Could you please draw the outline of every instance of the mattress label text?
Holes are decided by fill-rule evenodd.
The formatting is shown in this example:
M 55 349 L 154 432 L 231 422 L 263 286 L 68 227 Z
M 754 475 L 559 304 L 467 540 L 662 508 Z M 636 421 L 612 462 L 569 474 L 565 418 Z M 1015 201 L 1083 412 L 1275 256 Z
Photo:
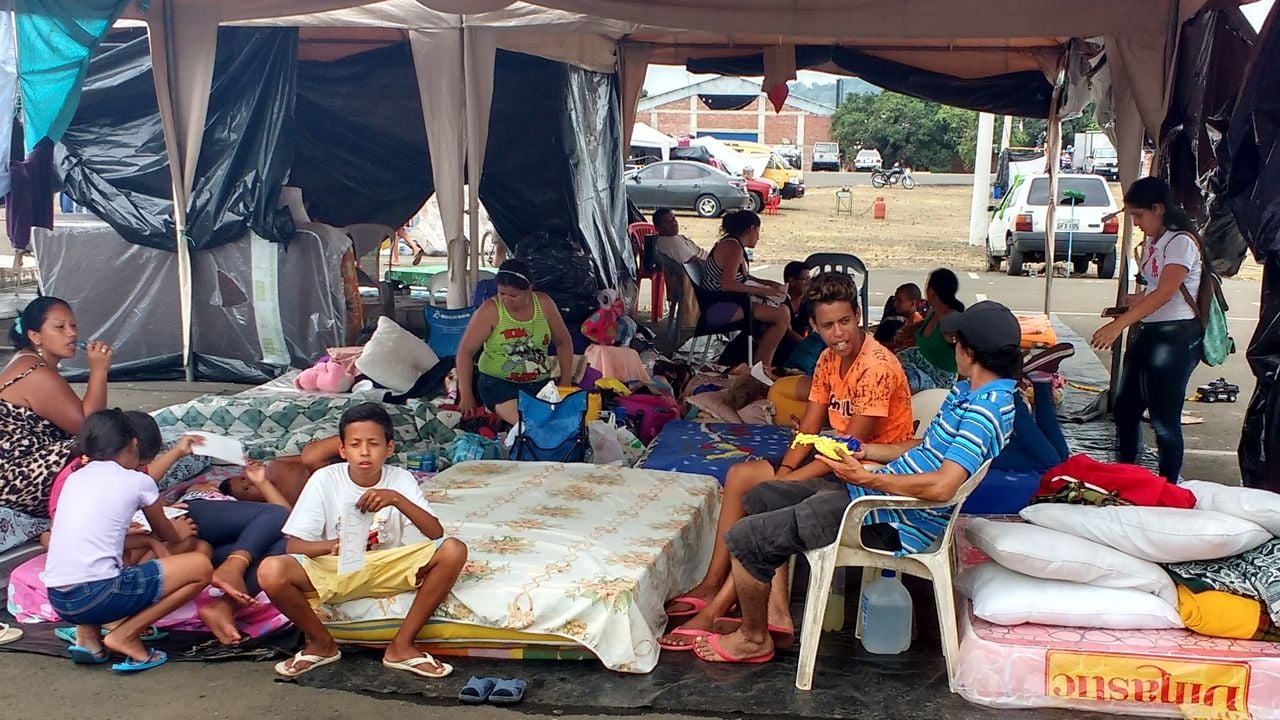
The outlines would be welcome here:
M 1250 668 L 1246 663 L 1211 660 L 1187 661 L 1148 656 L 1049 650 L 1046 657 L 1045 695 L 1057 698 L 1169 706 L 1178 709 L 1187 717 L 1196 720 L 1247 720 Z

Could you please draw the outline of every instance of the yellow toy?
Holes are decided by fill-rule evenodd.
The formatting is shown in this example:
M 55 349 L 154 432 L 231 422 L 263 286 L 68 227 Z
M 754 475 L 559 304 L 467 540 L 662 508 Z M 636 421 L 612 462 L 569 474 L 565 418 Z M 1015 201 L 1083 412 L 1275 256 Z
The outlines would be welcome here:
M 861 449 L 861 443 L 858 439 L 850 437 L 834 437 L 801 433 L 796 433 L 790 447 L 794 448 L 804 445 L 810 445 L 814 447 L 815 451 L 824 456 L 834 460 L 841 460 L 845 457 Z

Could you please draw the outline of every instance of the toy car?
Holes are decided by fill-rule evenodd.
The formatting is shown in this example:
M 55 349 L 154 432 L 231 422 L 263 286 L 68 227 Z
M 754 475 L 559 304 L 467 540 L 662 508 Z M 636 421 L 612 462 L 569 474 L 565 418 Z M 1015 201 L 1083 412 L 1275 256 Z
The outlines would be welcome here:
M 1196 390 L 1196 400 L 1200 402 L 1213 403 L 1221 401 L 1233 403 L 1237 401 L 1240 386 L 1227 382 L 1223 377 L 1204 385 L 1198 386 Z

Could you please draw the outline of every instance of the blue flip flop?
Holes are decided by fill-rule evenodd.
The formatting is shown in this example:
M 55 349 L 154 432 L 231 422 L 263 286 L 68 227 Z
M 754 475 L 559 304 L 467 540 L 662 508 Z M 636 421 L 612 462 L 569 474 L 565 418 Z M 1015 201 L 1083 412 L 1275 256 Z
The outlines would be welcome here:
M 459 693 L 457 698 L 465 704 L 480 704 L 488 700 L 498 682 L 498 678 L 472 676 Z
M 147 660 L 143 661 L 138 661 L 128 658 L 123 662 L 114 664 L 110 667 L 114 671 L 124 673 L 140 672 L 154 668 L 167 663 L 167 654 L 161 650 L 151 649 Z
M 490 694 L 488 700 L 492 705 L 516 705 L 522 701 L 527 687 L 527 681 L 520 679 L 500 679 Z
M 88 649 L 78 645 L 72 644 L 67 651 L 70 658 L 74 664 L 81 665 L 94 665 L 106 663 L 109 658 L 107 650 L 103 648 L 96 653 Z
M 169 636 L 169 633 L 158 629 L 154 626 L 149 626 L 146 632 L 138 638 L 143 642 L 153 642 L 165 639 Z M 65 642 L 72 644 L 76 644 L 76 632 L 75 627 L 59 627 L 54 630 L 55 636 Z M 110 632 L 104 628 L 101 633 L 104 637 Z

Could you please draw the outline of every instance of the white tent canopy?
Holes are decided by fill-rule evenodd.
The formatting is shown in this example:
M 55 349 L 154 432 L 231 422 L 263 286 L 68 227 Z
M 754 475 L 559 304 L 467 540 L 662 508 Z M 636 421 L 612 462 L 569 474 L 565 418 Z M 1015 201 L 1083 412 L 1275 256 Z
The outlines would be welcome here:
M 904 64 L 973 78 L 1038 68 L 1057 84 L 1070 39 L 1105 37 L 1114 89 L 1121 177 L 1124 182 L 1137 178 L 1142 135 L 1157 136 L 1166 110 L 1178 25 L 1205 4 L 1204 0 L 880 0 L 539 0 L 530 3 L 505 0 L 219 0 L 151 0 L 149 12 L 131 15 L 146 20 L 151 32 L 155 75 L 174 179 L 175 221 L 181 236 L 207 109 L 218 24 L 297 25 L 313 38 L 387 40 L 409 37 L 418 66 L 425 120 L 444 229 L 450 240 L 450 279 L 462 280 L 468 252 L 462 230 L 463 166 L 471 167 L 470 193 L 477 194 L 485 144 L 495 48 L 503 47 L 610 73 L 622 65 L 623 138 L 629 138 L 646 63 L 765 53 L 765 88 L 795 77 L 795 45 L 841 45 Z M 190 283 L 182 288 L 184 335 L 190 336 Z M 467 287 L 451 281 L 451 305 L 466 302 Z M 479 246 L 475 216 L 472 220 L 472 274 Z M 189 276 L 185 242 L 179 242 L 179 264 Z
M 633 147 L 642 147 L 658 150 L 662 160 L 669 160 L 670 149 L 676 146 L 676 140 L 642 122 L 636 122 L 633 127 L 632 133 L 629 145 Z

